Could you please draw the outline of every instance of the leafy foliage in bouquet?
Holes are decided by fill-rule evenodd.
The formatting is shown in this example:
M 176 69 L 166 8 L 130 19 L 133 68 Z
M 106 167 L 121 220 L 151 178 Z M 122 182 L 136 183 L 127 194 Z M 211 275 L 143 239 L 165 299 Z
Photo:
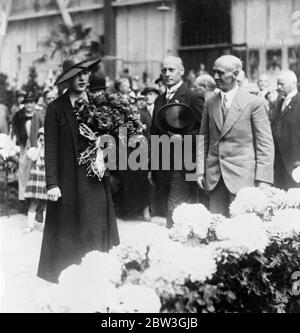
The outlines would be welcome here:
M 117 139 L 120 133 L 120 128 L 124 127 L 127 129 L 127 133 L 129 137 L 142 134 L 144 127 L 142 123 L 136 106 L 127 98 L 119 94 L 112 94 L 102 93 L 97 95 L 89 94 L 89 101 L 82 99 L 77 100 L 74 108 L 78 123 L 86 124 L 93 132 L 99 135 L 108 134 Z
M 297 237 L 284 239 L 280 242 L 274 241 L 269 244 L 264 253 L 257 251 L 239 256 L 237 256 L 227 250 L 223 251 L 217 265 L 217 270 L 213 277 L 203 282 L 195 282 L 187 281 L 181 291 L 175 296 L 161 299 L 163 312 L 180 312 L 205 313 L 209 312 L 220 313 L 266 313 L 299 312 L 300 308 L 300 301 L 299 296 L 294 296 L 292 291 L 291 275 L 300 269 L 300 236 Z

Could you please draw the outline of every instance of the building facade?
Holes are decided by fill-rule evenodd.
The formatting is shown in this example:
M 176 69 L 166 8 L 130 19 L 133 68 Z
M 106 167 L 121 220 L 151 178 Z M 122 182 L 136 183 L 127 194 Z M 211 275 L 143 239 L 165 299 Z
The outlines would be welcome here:
M 28 68 L 33 64 L 37 67 L 39 83 L 44 83 L 49 69 L 59 70 L 62 59 L 58 53 L 53 59 L 49 56 L 46 62 L 36 64 L 35 60 L 45 53 L 40 42 L 56 30 L 60 24 L 71 19 L 73 24 L 80 23 L 86 27 L 91 27 L 93 38 L 97 39 L 102 38 L 106 47 L 103 62 L 107 67 L 109 75 L 117 76 L 124 68 L 128 68 L 131 75 L 146 75 L 150 82 L 159 75 L 161 58 L 169 54 L 177 54 L 182 57 L 187 71 L 192 70 L 196 72 L 202 68 L 210 72 L 214 61 L 219 55 L 231 53 L 241 57 L 245 64 L 245 69 L 249 80 L 254 82 L 260 73 L 268 73 L 274 80 L 280 69 L 293 69 L 300 78 L 300 0 L 170 0 L 166 1 L 156 0 L 1 0 L 3 4 L 12 2 L 0 55 L 0 71 L 7 74 L 11 82 L 19 86 L 27 80 Z M 108 3 L 111 7 L 111 12 L 107 7 Z

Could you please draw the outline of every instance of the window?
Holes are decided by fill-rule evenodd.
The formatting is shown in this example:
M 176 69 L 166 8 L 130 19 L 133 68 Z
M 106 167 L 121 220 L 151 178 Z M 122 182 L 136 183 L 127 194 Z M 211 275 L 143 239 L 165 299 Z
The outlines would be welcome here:
M 177 0 L 177 5 L 179 10 L 180 22 L 180 29 L 181 33 L 180 38 L 180 46 L 193 46 L 230 43 L 231 41 L 231 35 L 230 0 L 183 0 Z

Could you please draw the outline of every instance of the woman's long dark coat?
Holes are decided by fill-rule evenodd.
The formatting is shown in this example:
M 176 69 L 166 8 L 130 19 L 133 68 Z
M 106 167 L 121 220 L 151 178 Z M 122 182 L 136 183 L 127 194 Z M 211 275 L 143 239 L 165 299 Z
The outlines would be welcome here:
M 78 126 L 70 100 L 68 92 L 49 104 L 46 114 L 45 123 L 45 148 L 46 180 L 48 190 L 58 185 L 63 195 L 56 203 L 48 201 L 47 212 L 38 271 L 38 276 L 51 282 L 58 282 L 59 273 L 73 263 L 80 263 L 82 257 L 88 252 L 94 250 L 107 251 L 113 246 L 119 244 L 119 239 L 110 186 L 109 177 L 105 177 L 101 182 L 95 177 L 87 177 L 84 167 L 78 165 L 78 159 L 80 152 L 86 147 L 86 143 L 79 133 Z

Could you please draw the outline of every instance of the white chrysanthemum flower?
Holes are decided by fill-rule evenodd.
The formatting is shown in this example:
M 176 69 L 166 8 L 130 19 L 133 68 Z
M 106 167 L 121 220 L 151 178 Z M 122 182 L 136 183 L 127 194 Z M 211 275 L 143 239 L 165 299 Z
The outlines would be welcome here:
M 292 188 L 287 191 L 287 206 L 290 208 L 300 208 L 300 188 Z
M 230 204 L 230 212 L 231 216 L 238 216 L 243 214 L 250 213 L 262 214 L 268 202 L 268 198 L 266 196 L 263 191 L 258 188 L 254 187 L 247 187 L 242 189 L 238 192 L 236 197 L 234 201 Z
M 118 290 L 119 299 L 120 305 L 119 312 L 126 313 L 160 313 L 161 304 L 160 300 L 158 296 L 153 289 L 148 287 L 129 284 L 125 284 L 127 285 L 121 286 Z
M 150 248 L 157 246 L 159 247 L 169 241 L 168 233 L 168 229 L 159 226 L 155 224 L 149 223 L 141 223 L 133 228 L 132 227 L 132 232 L 128 232 L 126 239 L 123 238 L 120 245 L 112 249 L 110 253 L 116 254 L 123 264 L 126 264 L 130 262 L 135 261 L 141 264 L 145 260 Z
M 271 222 L 263 224 L 268 234 L 272 238 L 279 238 L 281 239 L 289 237 L 293 237 L 300 234 L 300 210 L 296 209 L 285 209 L 283 210 L 277 211 Z
M 117 256 L 112 253 L 105 253 L 97 251 L 92 251 L 85 256 L 82 260 L 81 267 L 89 274 L 93 274 L 97 278 L 101 278 L 101 280 L 105 280 L 112 283 L 117 284 L 121 282 L 122 271 L 121 262 Z
M 259 217 L 254 214 L 245 214 L 229 219 L 224 222 L 217 225 L 215 230 L 218 240 L 229 240 L 234 248 L 240 246 L 244 248 L 244 252 L 250 253 L 257 250 L 263 252 L 268 244 L 269 240 L 263 226 L 263 224 Z
M 98 283 L 90 283 L 82 284 L 80 288 L 75 289 L 74 287 L 70 286 L 63 285 L 58 285 L 56 301 L 57 303 L 66 308 L 69 309 L 69 312 L 82 313 L 89 313 L 100 312 L 105 313 L 113 309 L 118 308 L 119 304 L 119 300 L 117 290 L 113 284 L 106 282 L 101 281 Z
M 150 264 L 150 268 L 146 269 L 141 279 L 141 283 L 143 283 L 150 287 L 154 287 L 160 295 L 164 290 L 169 293 L 173 293 L 174 287 L 183 284 L 185 280 L 189 278 L 193 281 L 203 281 L 212 276 L 216 270 L 216 263 L 210 253 L 203 248 L 197 247 L 186 247 L 179 243 L 171 242 L 161 251 L 150 250 L 149 254 Z
M 187 238 L 192 236 L 201 239 L 203 239 L 207 237 L 208 230 L 212 219 L 211 213 L 201 204 L 191 204 L 183 203 L 174 209 L 173 216 L 174 225 L 174 229 L 176 229 L 178 234 L 186 235 Z

